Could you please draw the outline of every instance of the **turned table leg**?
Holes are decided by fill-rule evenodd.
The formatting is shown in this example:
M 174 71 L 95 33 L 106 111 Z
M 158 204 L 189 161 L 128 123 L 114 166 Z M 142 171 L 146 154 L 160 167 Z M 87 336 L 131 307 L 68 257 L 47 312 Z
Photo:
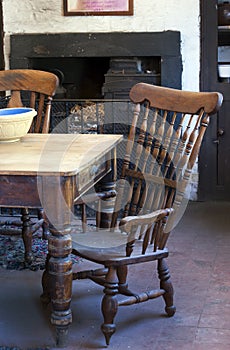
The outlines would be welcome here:
M 51 235 L 49 237 L 49 252 L 47 257 L 46 268 L 43 274 L 42 281 L 43 293 L 40 298 L 45 305 L 51 302 L 52 307 L 51 318 L 51 322 L 56 328 L 56 344 L 60 347 L 65 347 L 68 343 L 68 328 L 72 321 L 72 313 L 70 307 L 72 288 L 72 263 L 70 254 L 65 255 L 65 253 L 71 252 L 71 240 L 69 235 L 61 236 L 57 237 L 56 235 L 58 232 L 54 228 L 50 228 Z
M 50 234 L 48 238 L 48 254 L 46 266 L 42 281 L 43 287 L 43 291 L 42 300 L 46 302 L 50 299 L 52 308 L 51 315 L 51 323 L 56 327 L 56 342 L 58 347 L 65 347 L 67 344 L 68 328 L 72 321 L 72 313 L 70 308 L 72 292 L 72 268 L 71 253 L 72 247 L 70 229 L 73 201 L 73 194 L 74 182 L 71 177 L 63 178 L 53 177 L 42 179 L 42 181 L 43 207 L 50 224 Z
M 58 346 L 62 347 L 67 345 L 68 326 L 72 321 L 72 315 L 70 307 L 72 288 L 72 263 L 70 255 L 71 251 L 71 238 L 69 234 L 62 235 L 61 237 L 59 232 L 53 228 L 50 229 L 51 235 L 49 238 L 49 253 L 50 257 L 48 261 L 48 276 L 49 289 L 52 307 L 51 322 L 56 328 L 56 342 Z

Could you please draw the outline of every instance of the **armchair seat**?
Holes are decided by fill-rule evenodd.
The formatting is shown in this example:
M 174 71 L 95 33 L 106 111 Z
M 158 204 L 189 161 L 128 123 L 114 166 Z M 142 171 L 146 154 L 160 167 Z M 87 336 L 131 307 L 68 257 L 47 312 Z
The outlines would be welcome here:
M 143 240 L 137 240 L 136 242 L 131 256 L 127 258 L 125 250 L 128 236 L 121 233 L 106 231 L 103 230 L 103 232 L 86 232 L 82 234 L 77 234 L 77 243 L 75 240 L 76 235 L 73 235 L 72 240 L 72 250 L 74 254 L 85 259 L 107 266 L 109 266 L 113 264 L 118 266 L 122 263 L 127 264 L 136 263 L 137 258 L 141 262 L 155 260 L 161 256 L 162 258 L 168 256 L 168 249 L 166 248 L 154 250 L 154 245 L 149 245 L 144 255 L 140 253 L 143 244 Z

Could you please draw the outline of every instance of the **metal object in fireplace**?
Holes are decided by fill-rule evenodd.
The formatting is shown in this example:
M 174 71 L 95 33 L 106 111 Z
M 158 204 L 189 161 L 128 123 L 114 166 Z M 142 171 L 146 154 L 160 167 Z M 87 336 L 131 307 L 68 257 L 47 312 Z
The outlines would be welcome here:
M 157 85 L 161 84 L 160 66 L 158 57 L 151 59 L 135 57 L 123 57 L 119 58 L 110 58 L 110 67 L 108 71 L 105 75 L 105 80 L 104 84 L 102 88 L 102 94 L 105 99 L 129 99 L 129 92 L 133 85 L 139 82 L 144 82 Z

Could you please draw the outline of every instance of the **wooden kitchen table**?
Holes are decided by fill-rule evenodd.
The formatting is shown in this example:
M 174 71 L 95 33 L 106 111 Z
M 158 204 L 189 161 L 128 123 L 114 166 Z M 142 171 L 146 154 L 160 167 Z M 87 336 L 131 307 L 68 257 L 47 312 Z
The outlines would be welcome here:
M 111 160 L 115 159 L 114 154 L 116 147 L 122 140 L 122 135 L 50 134 L 28 134 L 19 141 L 14 143 L 0 143 L 0 207 L 14 207 L 43 208 L 50 223 L 50 236 L 48 246 L 48 260 L 47 267 L 43 275 L 43 297 L 50 298 L 52 303 L 51 322 L 56 328 L 56 340 L 58 346 L 65 346 L 69 324 L 73 321 L 70 307 L 72 290 L 71 235 L 71 224 L 74 214 L 73 209 L 75 201 L 106 174 L 110 171 Z

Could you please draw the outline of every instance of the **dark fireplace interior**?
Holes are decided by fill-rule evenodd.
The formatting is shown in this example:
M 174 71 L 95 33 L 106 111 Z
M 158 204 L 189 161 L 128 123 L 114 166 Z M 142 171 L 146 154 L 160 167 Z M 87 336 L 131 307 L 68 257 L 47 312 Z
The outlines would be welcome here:
M 29 62 L 31 68 L 43 70 L 48 70 L 56 74 L 59 78 L 60 86 L 55 97 L 57 98 L 78 99 L 85 99 L 90 98 L 95 99 L 99 99 L 103 98 L 102 93 L 102 88 L 104 81 L 104 76 L 109 68 L 109 58 L 101 58 L 96 57 L 94 58 L 88 57 L 82 58 L 72 57 L 70 58 L 38 58 L 30 59 Z
M 59 77 L 60 85 L 55 98 L 78 99 L 85 99 L 90 98 L 94 99 L 111 98 L 118 98 L 127 97 L 124 91 L 124 84 L 142 80 L 151 83 L 160 84 L 160 57 L 121 57 L 117 58 L 103 57 L 86 57 L 84 58 L 73 57 L 69 58 L 37 58 L 29 59 L 29 65 L 35 69 L 48 70 L 54 73 Z M 110 93 L 116 91 L 116 95 Z
M 181 88 L 181 73 L 182 69 L 180 47 L 180 33 L 175 31 L 167 31 L 165 32 L 141 33 L 96 33 L 92 34 L 78 33 L 46 34 L 17 34 L 11 36 L 11 51 L 10 64 L 11 68 L 30 68 L 51 71 L 59 76 L 60 85 L 54 99 L 127 99 L 130 88 L 136 83 L 141 81 L 159 85 Z

